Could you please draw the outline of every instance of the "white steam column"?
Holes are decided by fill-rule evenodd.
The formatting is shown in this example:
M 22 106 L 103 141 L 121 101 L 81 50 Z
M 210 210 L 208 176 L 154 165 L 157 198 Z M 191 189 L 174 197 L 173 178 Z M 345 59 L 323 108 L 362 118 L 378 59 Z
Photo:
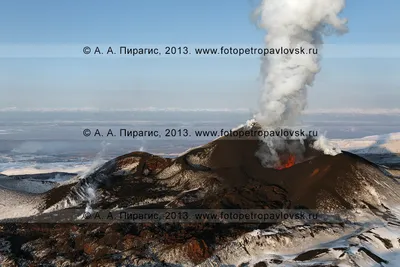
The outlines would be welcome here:
M 270 49 L 296 49 L 301 53 L 287 54 L 269 54 L 263 58 L 261 69 L 261 94 L 258 112 L 255 116 L 256 121 L 264 128 L 273 129 L 292 126 L 305 108 L 307 103 L 307 87 L 312 85 L 315 76 L 320 70 L 318 53 L 314 53 L 322 46 L 322 36 L 333 33 L 343 33 L 347 31 L 347 20 L 339 18 L 339 13 L 345 8 L 345 0 L 263 0 L 260 6 L 256 11 L 259 21 L 260 27 L 268 32 L 265 38 L 266 47 Z M 267 146 L 260 150 L 258 154 L 262 159 L 266 166 L 273 166 L 277 158 L 276 152 L 277 146 L 282 146 L 278 140 L 264 140 Z

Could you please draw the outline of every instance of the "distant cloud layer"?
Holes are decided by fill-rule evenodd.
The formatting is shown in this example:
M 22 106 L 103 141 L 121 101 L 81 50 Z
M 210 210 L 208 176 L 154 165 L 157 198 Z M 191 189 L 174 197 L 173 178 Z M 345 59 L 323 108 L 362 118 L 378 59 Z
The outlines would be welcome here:
M 227 108 L 215 109 L 211 108 L 209 109 L 193 108 L 193 109 L 173 107 L 167 108 L 160 108 L 152 107 L 140 108 L 118 109 L 102 109 L 89 107 L 77 108 L 24 108 L 9 107 L 5 108 L 0 108 L 0 112 L 130 112 L 176 112 L 233 112 L 250 113 L 255 111 L 247 108 L 241 108 L 231 109 Z M 400 109 L 380 109 L 382 108 L 368 109 L 344 108 L 342 109 L 309 109 L 302 112 L 305 114 L 341 114 L 380 115 L 400 115 Z

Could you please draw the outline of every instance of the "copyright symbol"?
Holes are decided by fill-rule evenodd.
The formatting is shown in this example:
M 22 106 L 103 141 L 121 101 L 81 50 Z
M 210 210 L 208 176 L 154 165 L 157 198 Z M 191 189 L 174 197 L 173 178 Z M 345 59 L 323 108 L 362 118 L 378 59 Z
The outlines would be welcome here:
M 88 137 L 92 134 L 91 133 L 90 129 L 86 129 L 83 131 L 83 135 L 86 137 Z
M 83 53 L 86 54 L 90 54 L 91 50 L 91 48 L 87 46 L 83 48 Z

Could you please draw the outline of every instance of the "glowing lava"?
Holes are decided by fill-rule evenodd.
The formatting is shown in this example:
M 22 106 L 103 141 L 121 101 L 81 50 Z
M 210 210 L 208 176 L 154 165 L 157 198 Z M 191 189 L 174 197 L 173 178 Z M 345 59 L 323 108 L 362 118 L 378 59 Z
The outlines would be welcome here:
M 291 154 L 286 161 L 277 168 L 278 170 L 282 170 L 283 169 L 292 167 L 295 163 L 295 156 Z

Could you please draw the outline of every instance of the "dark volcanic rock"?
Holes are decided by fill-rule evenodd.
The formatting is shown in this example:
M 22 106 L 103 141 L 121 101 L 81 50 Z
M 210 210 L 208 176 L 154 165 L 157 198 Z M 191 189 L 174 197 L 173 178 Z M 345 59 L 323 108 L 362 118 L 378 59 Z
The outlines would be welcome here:
M 121 156 L 105 164 L 96 171 L 78 182 L 57 187 L 44 194 L 40 210 L 54 211 L 68 208 L 85 208 L 89 203 L 92 209 L 138 208 L 231 209 L 284 209 L 303 208 L 326 211 L 361 208 L 367 208 L 376 212 L 386 212 L 378 194 L 385 194 L 385 198 L 390 202 L 400 203 L 398 182 L 382 173 L 375 164 L 349 153 L 343 153 L 333 157 L 324 155 L 305 144 L 304 160 L 289 168 L 280 170 L 264 168 L 255 154 L 260 144 L 258 140 L 232 140 L 220 138 L 204 146 L 190 150 L 175 159 L 168 159 L 142 152 L 135 152 Z M 29 224 L 15 223 L 1 223 L 0 228 L 0 257 L 4 266 L 192 266 L 206 262 L 214 264 L 234 262 L 244 255 L 257 255 L 254 248 L 263 246 L 271 237 L 257 237 L 245 239 L 241 245 L 226 245 L 255 229 L 270 229 L 271 224 L 217 224 L 213 223 L 157 224 L 148 223 L 136 224 L 121 223 L 79 224 L 47 224 L 38 222 Z M 327 251 L 323 249 L 310 250 L 293 257 L 293 261 L 305 261 L 318 257 Z M 304 234 L 311 237 L 329 229 L 330 225 L 309 227 Z M 295 234 L 280 233 L 276 240 L 283 240 Z M 345 227 L 336 224 L 334 229 L 341 232 Z M 274 258 L 268 262 L 282 262 L 284 259 Z M 268 266 L 265 260 L 254 266 Z M 388 240 L 378 238 L 384 241 L 388 247 Z

